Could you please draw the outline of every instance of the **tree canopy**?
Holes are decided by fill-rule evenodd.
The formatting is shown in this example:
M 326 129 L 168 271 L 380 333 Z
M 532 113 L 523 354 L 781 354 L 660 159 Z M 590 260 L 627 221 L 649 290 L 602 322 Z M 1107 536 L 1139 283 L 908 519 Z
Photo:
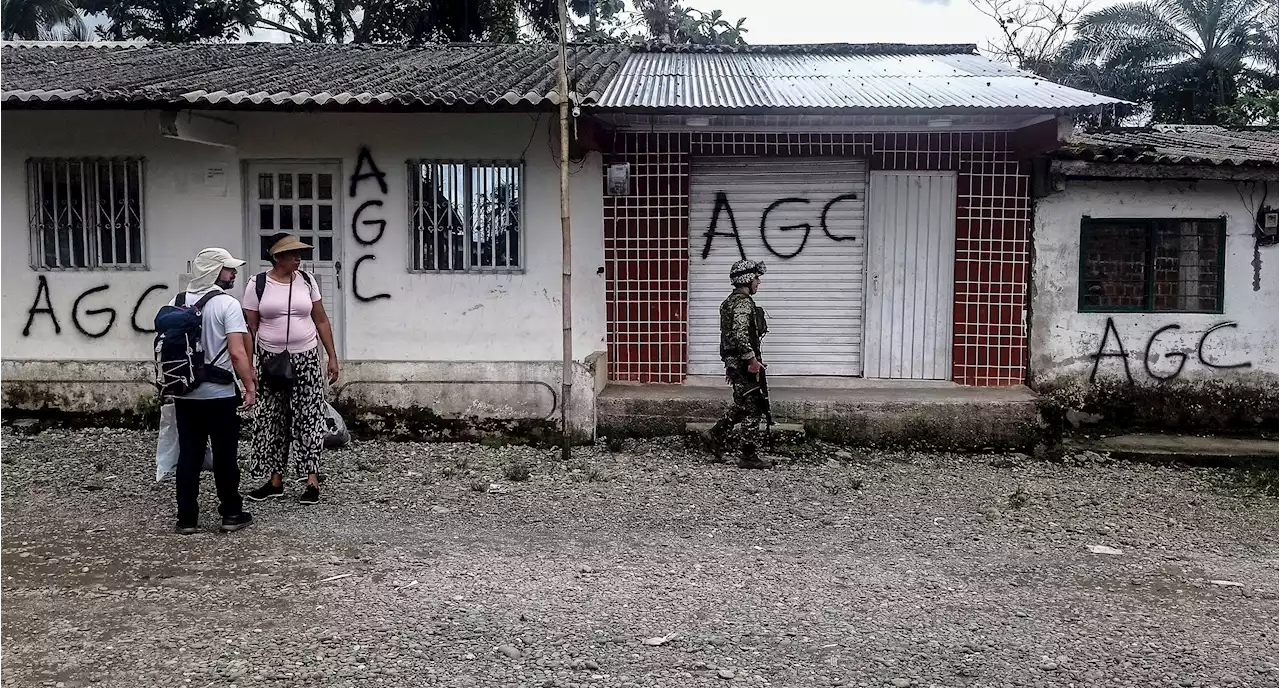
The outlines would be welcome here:
M 6 40 L 24 39 L 31 40 L 60 40 L 64 35 L 77 36 L 85 36 L 85 26 L 78 7 L 73 0 L 4 0 L 0 10 L 0 35 Z
M 354 43 L 497 42 L 509 43 L 550 41 L 557 39 L 559 21 L 557 0 L 3 0 L 3 34 L 6 39 L 84 40 L 86 32 L 83 17 L 90 14 L 98 20 L 97 36 L 113 40 L 139 39 L 168 42 L 232 41 L 258 30 L 273 29 L 298 42 Z M 627 42 L 639 40 L 659 40 L 676 43 L 742 44 L 744 18 L 731 25 L 719 10 L 705 12 L 667 0 L 636 0 L 630 9 L 624 0 L 569 0 L 573 39 L 586 42 Z
M 1274 122 L 1277 85 L 1277 0 L 1131 0 L 1089 12 L 1087 0 L 970 0 L 998 23 L 1003 36 L 989 50 L 1019 67 L 1051 80 L 1138 103 L 1140 113 L 1158 122 L 1242 125 Z

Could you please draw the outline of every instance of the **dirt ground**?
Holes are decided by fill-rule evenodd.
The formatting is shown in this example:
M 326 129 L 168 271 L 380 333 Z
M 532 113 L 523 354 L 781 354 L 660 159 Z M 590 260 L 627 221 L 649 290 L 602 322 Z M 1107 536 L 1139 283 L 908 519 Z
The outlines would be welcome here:
M 1017 455 L 866 454 L 815 446 L 773 471 L 736 471 L 674 441 L 578 450 L 568 466 L 554 452 L 517 447 L 359 443 L 325 455 L 323 503 L 307 508 L 290 499 L 249 506 L 258 522 L 238 534 L 217 534 L 211 477 L 205 476 L 202 534 L 174 535 L 172 484 L 154 482 L 154 434 L 128 431 L 56 431 L 27 436 L 3 434 L 2 677 L 3 686 L 563 686 L 1275 686 L 1277 681 L 1277 503 L 1265 483 L 1209 470 L 1118 463 L 1096 454 L 1045 464 Z

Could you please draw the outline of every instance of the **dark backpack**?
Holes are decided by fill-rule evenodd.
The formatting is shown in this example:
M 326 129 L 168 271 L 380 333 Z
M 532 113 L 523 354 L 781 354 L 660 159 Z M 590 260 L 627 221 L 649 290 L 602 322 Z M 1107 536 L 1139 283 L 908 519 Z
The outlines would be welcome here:
M 267 279 L 267 272 L 259 273 L 255 276 L 255 291 L 260 304 L 265 290 Z M 305 271 L 299 270 L 298 272 L 301 274 L 309 289 L 313 286 L 313 281 L 311 276 Z
M 221 291 L 211 291 L 190 307 L 186 305 L 186 292 L 179 293 L 175 299 L 175 305 L 164 305 L 155 317 L 155 343 L 156 383 L 162 397 L 188 394 L 204 382 L 227 384 L 235 381 L 231 372 L 213 365 L 202 346 L 203 309 L 212 298 L 228 294 Z M 211 360 L 217 360 L 227 348 L 226 344 Z

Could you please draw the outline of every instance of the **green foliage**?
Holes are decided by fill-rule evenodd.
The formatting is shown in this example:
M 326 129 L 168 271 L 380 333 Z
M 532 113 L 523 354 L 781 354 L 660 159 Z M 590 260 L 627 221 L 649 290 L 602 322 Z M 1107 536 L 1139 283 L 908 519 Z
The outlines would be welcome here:
M 1276 0 L 1128 0 L 1087 13 L 1085 0 L 1000 0 L 970 0 L 999 24 L 1004 39 L 990 51 L 1025 69 L 1056 82 L 1134 102 L 1153 121 L 1167 123 L 1219 124 L 1233 126 L 1275 122 L 1278 54 Z M 1108 127 L 1130 113 L 1123 109 L 1094 115 L 1089 123 Z
M 88 38 L 85 24 L 73 0 L 4 0 L 0 7 L 0 34 L 6 40 L 84 40 Z
M 582 42 L 607 43 L 626 43 L 656 41 L 679 45 L 685 44 L 738 46 L 745 45 L 745 18 L 740 18 L 735 22 L 728 21 L 721 10 L 704 11 L 680 5 L 672 0 L 634 0 L 634 9 L 628 12 L 624 0 L 595 0 L 594 11 L 589 17 L 588 27 L 577 27 L 576 40 Z
M 1274 128 L 1280 126 L 1280 90 L 1274 89 L 1267 90 L 1258 84 L 1250 84 L 1242 91 L 1233 104 L 1220 106 L 1217 112 L 1220 122 L 1226 126 L 1239 127 L 1260 126 Z
M 82 0 L 79 7 L 88 14 L 102 14 L 108 23 L 98 29 L 99 37 L 112 40 L 143 39 L 153 41 L 180 43 L 235 40 L 243 29 L 253 28 L 259 18 L 259 0 Z
M 88 39 L 81 13 L 102 16 L 106 23 L 97 29 L 99 37 L 112 40 L 139 39 L 180 43 L 234 40 L 257 29 L 275 29 L 296 42 L 336 43 L 519 42 L 555 41 L 559 34 L 558 0 L 3 0 L 3 35 L 4 39 L 75 40 Z M 657 40 L 680 44 L 744 45 L 744 18 L 730 24 L 719 10 L 708 12 L 682 6 L 670 0 L 635 0 L 635 11 L 628 12 L 625 0 L 572 0 L 568 3 L 574 41 L 615 43 Z

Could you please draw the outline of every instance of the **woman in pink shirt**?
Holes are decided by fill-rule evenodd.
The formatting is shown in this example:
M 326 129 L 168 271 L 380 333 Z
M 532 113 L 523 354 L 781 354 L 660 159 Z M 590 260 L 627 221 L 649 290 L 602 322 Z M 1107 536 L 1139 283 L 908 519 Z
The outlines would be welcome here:
M 242 302 L 258 361 L 259 395 L 252 436 L 252 473 L 271 476 L 267 482 L 245 496 L 254 501 L 284 497 L 283 476 L 290 458 L 298 477 L 308 481 L 298 501 L 303 504 L 319 503 L 318 463 L 324 435 L 325 384 L 338 381 L 339 369 L 331 327 L 315 278 L 299 269 L 303 251 L 312 248 L 291 234 L 275 234 L 269 253 L 274 267 L 250 280 Z M 327 374 L 322 368 L 318 345 L 323 345 L 327 356 Z

